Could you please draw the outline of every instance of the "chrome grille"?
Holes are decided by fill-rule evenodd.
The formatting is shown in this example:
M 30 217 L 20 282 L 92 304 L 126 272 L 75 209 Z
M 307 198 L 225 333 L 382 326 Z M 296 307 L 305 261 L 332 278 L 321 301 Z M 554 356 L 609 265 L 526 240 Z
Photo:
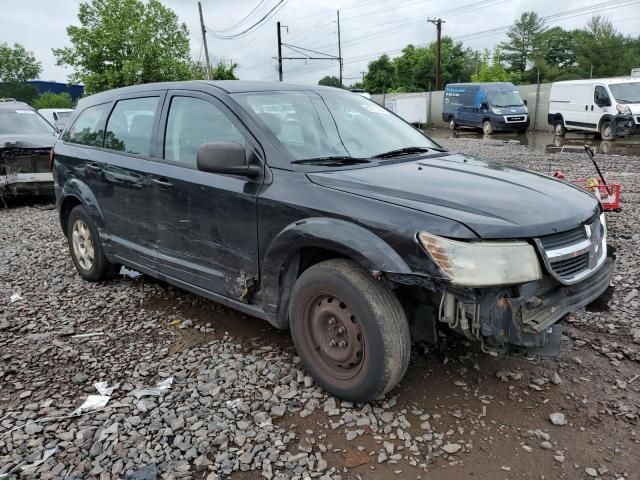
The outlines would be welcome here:
M 537 238 L 536 243 L 543 257 L 549 273 L 564 284 L 570 284 L 575 283 L 587 277 L 590 273 L 598 268 L 606 258 L 606 226 L 602 223 L 604 216 L 596 219 L 591 223 L 565 232 Z

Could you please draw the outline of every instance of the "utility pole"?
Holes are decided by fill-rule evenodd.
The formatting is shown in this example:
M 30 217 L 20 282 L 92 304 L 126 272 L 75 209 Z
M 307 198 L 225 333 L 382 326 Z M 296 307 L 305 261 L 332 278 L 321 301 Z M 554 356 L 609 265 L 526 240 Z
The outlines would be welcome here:
M 339 70 L 339 77 L 340 87 L 343 88 L 343 61 L 341 51 L 341 43 L 340 20 L 340 12 L 341 11 L 337 10 L 337 24 L 338 44 L 338 48 Z
M 436 19 L 430 19 L 427 21 L 436 25 L 437 32 L 436 49 L 436 61 L 435 84 L 435 89 L 437 92 L 440 88 L 440 79 L 441 57 L 441 26 L 443 22 L 440 18 Z
M 201 3 L 199 0 L 198 5 L 199 13 L 201 28 L 205 57 L 207 70 L 207 79 L 211 80 L 211 71 L 209 55 L 206 36 L 206 32 L 203 17 Z
M 279 21 L 277 23 L 277 29 L 278 51 L 278 65 L 279 81 L 282 82 L 283 80 L 283 74 L 282 53 L 281 30 L 281 25 Z
M 365 76 L 366 72 L 363 71 L 359 72 L 362 74 L 362 83 L 363 85 L 365 80 Z

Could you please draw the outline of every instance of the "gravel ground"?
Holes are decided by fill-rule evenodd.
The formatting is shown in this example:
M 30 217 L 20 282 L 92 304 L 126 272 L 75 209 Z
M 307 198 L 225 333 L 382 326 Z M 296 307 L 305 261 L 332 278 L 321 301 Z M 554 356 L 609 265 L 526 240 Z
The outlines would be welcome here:
M 0 472 L 23 478 L 204 478 L 439 479 L 637 478 L 640 465 L 640 295 L 640 157 L 601 157 L 609 178 L 623 184 L 623 211 L 609 215 L 611 242 L 618 248 L 616 291 L 610 310 L 598 313 L 583 311 L 569 317 L 560 358 L 533 363 L 520 358 L 492 359 L 463 341 L 453 341 L 444 353 L 415 345 L 409 370 L 402 384 L 384 399 L 368 405 L 355 405 L 329 397 L 305 374 L 287 332 L 279 332 L 260 321 L 131 272 L 109 283 L 93 284 L 80 280 L 73 267 L 53 209 L 43 204 L 0 210 L 0 463 Z M 594 176 L 585 154 L 544 154 L 510 143 L 489 140 L 439 139 L 449 148 L 546 172 L 562 169 L 570 179 Z M 100 409 L 73 416 L 89 396 L 97 394 L 96 381 L 116 388 Z

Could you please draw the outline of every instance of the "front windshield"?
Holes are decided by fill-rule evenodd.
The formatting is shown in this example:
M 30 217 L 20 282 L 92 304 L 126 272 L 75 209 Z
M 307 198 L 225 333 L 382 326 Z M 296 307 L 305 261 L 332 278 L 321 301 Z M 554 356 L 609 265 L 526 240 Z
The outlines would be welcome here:
M 518 92 L 492 92 L 488 94 L 488 95 L 492 105 L 494 107 L 523 106 L 523 101 Z
M 289 91 L 287 92 L 254 92 L 238 94 L 235 97 L 247 111 L 258 119 L 270 130 L 297 161 L 308 159 L 335 157 L 370 158 L 392 151 L 412 147 L 439 148 L 420 132 L 375 103 L 359 95 L 346 92 L 305 92 Z
M 43 118 L 35 112 L 31 110 L 21 109 L 0 109 L 0 135 L 13 134 L 41 135 L 48 134 L 56 134 L 56 130 Z
M 610 84 L 609 87 L 613 96 L 617 102 L 626 104 L 633 103 L 640 103 L 640 82 L 630 82 L 626 83 Z
M 58 118 L 68 118 L 71 114 L 73 112 L 69 111 L 58 111 L 57 114 Z

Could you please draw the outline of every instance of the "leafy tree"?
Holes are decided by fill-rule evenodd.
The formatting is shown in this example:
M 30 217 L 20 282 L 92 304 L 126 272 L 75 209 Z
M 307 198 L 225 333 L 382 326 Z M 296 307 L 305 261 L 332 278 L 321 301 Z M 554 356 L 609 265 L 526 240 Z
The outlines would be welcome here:
M 534 11 L 528 11 L 523 13 L 520 17 L 509 29 L 507 33 L 508 41 L 499 43 L 499 47 L 503 54 L 502 60 L 508 64 L 509 70 L 514 71 L 525 72 L 532 61 L 534 55 L 538 50 L 542 34 L 545 30 L 544 26 L 544 22 Z
M 38 91 L 35 86 L 28 84 L 16 82 L 9 82 L 7 83 L 0 83 L 0 98 L 13 98 L 19 101 L 31 104 L 38 95 Z
M 74 69 L 70 81 L 84 83 L 86 94 L 123 86 L 151 82 L 187 79 L 191 77 L 191 67 L 188 31 L 185 23 L 179 23 L 175 13 L 161 4 L 159 0 L 92 0 L 80 4 L 78 18 L 81 26 L 70 26 L 66 29 L 73 47 L 53 49 L 58 65 L 67 65 Z
M 235 72 L 238 66 L 238 64 L 232 62 L 228 66 L 221 60 L 211 68 L 211 74 L 210 78 L 213 80 L 239 80 Z M 191 63 L 191 70 L 190 79 L 207 79 L 206 63 L 199 61 Z
M 37 109 L 48 108 L 72 108 L 72 99 L 69 93 L 65 92 L 58 93 L 46 92 L 41 95 L 33 101 L 33 107 Z
M 395 67 L 388 55 L 384 54 L 376 60 L 369 63 L 368 67 L 368 71 L 365 77 L 365 84 L 369 93 L 385 93 L 386 89 L 393 88 L 397 85 L 397 80 Z
M 326 76 L 319 80 L 318 84 L 321 85 L 339 88 L 343 86 L 340 83 L 340 79 L 335 76 Z
M 501 62 L 500 52 L 498 49 L 494 50 L 493 55 L 486 48 L 479 63 L 477 72 L 471 75 L 471 80 L 474 82 L 509 82 L 518 83 L 521 75 L 517 72 L 510 72 L 505 69 Z
M 28 51 L 21 45 L 17 43 L 12 47 L 5 43 L 0 43 L 0 81 L 5 82 L 23 82 L 38 77 L 42 70 L 41 63 L 36 60 L 32 52 Z

